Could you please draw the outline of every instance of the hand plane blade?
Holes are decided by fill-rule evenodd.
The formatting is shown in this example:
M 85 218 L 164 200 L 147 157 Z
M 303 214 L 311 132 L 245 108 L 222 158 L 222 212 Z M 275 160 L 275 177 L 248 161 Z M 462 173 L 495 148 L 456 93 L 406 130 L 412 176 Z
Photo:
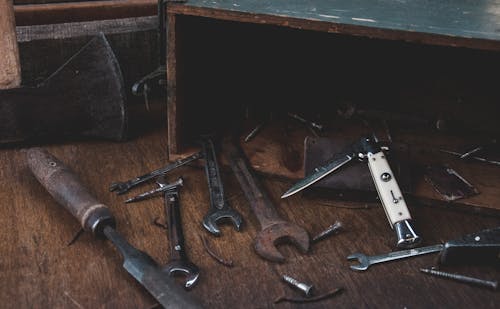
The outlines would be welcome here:
M 351 153 L 344 153 L 336 155 L 332 158 L 325 164 L 321 166 L 314 169 L 312 174 L 307 176 L 295 184 L 280 197 L 285 198 L 290 196 L 310 186 L 333 172 L 349 162 L 353 159 L 354 155 Z

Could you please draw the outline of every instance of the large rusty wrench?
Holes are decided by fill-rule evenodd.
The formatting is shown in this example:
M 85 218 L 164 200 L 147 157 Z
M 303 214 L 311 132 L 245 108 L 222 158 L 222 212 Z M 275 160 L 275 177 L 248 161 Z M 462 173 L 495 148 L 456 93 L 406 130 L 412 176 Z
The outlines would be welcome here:
M 276 246 L 281 242 L 287 241 L 293 244 L 304 253 L 308 251 L 309 247 L 309 236 L 306 230 L 299 226 L 291 222 L 285 221 L 278 213 L 275 207 L 261 185 L 258 180 L 252 172 L 241 150 L 236 147 L 233 143 L 228 142 L 224 144 L 230 165 L 245 195 L 249 202 L 253 212 L 259 222 L 262 230 L 257 234 L 254 245 L 255 250 L 261 257 L 274 262 L 283 262 L 286 258 L 277 250 Z

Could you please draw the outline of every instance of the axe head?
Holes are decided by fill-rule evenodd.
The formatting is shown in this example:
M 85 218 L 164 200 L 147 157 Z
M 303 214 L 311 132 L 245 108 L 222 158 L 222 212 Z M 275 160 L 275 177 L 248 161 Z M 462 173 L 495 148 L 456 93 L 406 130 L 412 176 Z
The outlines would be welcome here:
M 114 140 L 124 140 L 127 135 L 127 122 L 126 95 L 122 74 L 116 58 L 103 33 L 95 37 L 43 82 L 34 88 L 23 87 L 15 89 L 0 91 L 0 121 L 0 143 L 40 140 L 51 140 L 63 137 L 90 137 Z

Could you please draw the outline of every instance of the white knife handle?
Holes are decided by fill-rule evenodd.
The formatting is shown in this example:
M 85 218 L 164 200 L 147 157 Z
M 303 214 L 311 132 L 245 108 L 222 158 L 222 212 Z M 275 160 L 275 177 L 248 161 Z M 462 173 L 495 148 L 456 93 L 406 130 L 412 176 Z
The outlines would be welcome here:
M 368 152 L 368 165 L 376 187 L 380 199 L 387 216 L 391 228 L 394 228 L 394 224 L 403 220 L 411 220 L 411 216 L 398 184 L 383 152 L 381 151 L 374 154 Z

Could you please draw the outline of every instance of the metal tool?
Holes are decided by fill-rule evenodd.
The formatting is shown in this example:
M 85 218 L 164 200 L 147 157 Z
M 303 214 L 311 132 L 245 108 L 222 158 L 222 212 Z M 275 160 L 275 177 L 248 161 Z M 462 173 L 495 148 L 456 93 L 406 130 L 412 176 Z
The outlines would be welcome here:
M 459 239 L 447 241 L 444 245 L 444 249 L 440 254 L 439 260 L 440 264 L 454 264 L 465 263 L 469 265 L 473 264 L 480 265 L 487 265 L 485 264 L 497 265 L 500 261 L 500 227 L 483 230 L 478 232 L 466 235 Z
M 182 186 L 183 184 L 183 178 L 181 177 L 176 181 L 174 182 L 146 192 L 140 194 L 134 197 L 130 198 L 125 201 L 125 203 L 131 203 L 147 199 L 152 197 L 158 194 L 159 193 L 166 192 L 171 190 L 175 190 L 178 186 Z M 162 177 L 161 175 L 160 178 Z
M 22 87 L 0 91 L 0 143 L 31 141 L 41 142 L 41 138 L 45 141 L 71 137 L 86 137 L 115 140 L 124 140 L 127 136 L 127 115 L 126 96 L 122 74 L 117 60 L 105 36 L 102 33 L 92 39 L 65 63 L 43 82 L 35 87 Z
M 166 308 L 201 308 L 200 304 L 183 290 L 178 287 L 173 280 L 164 274 L 158 264 L 149 255 L 131 246 L 115 229 L 115 220 L 107 207 L 95 199 L 82 184 L 76 175 L 60 161 L 45 150 L 38 148 L 28 149 L 27 156 L 28 165 L 35 176 L 56 201 L 68 210 L 75 217 L 79 220 L 83 228 L 98 237 L 105 237 L 111 241 L 120 252 L 124 259 L 123 267 L 162 305 Z
M 224 219 L 229 219 L 238 231 L 240 230 L 242 223 L 242 218 L 240 214 L 230 206 L 225 197 L 223 185 L 221 178 L 214 145 L 212 139 L 205 137 L 200 140 L 203 156 L 205 160 L 205 170 L 210 198 L 210 207 L 203 220 L 203 226 L 211 233 L 217 236 L 220 236 L 220 230 L 217 225 L 217 222 Z
M 356 253 L 352 254 L 347 257 L 348 260 L 358 260 L 359 264 L 350 266 L 351 269 L 361 271 L 367 270 L 371 265 L 406 258 L 427 254 L 432 253 L 439 252 L 445 247 L 441 244 L 432 246 L 425 247 L 415 248 L 407 250 L 397 251 L 375 256 L 367 256 L 361 253 Z
M 294 113 L 288 113 L 288 116 L 310 127 L 319 131 L 321 131 L 324 129 L 324 125 L 320 124 L 310 120 L 306 119 L 299 115 Z
M 174 162 L 163 167 L 143 175 L 134 178 L 124 182 L 115 182 L 110 185 L 110 191 L 116 191 L 116 193 L 120 195 L 125 193 L 134 187 L 157 177 L 166 174 L 174 169 L 187 164 L 198 159 L 202 157 L 201 152 L 197 152 L 187 157 L 179 159 Z
M 338 221 L 335 222 L 335 223 L 331 225 L 323 231 L 319 233 L 319 234 L 312 238 L 311 243 L 315 243 L 329 236 L 337 233 L 344 228 L 342 222 Z
M 304 296 L 307 297 L 311 297 L 313 293 L 313 285 L 308 284 L 300 282 L 297 280 L 289 276 L 283 274 L 282 279 L 286 282 L 291 286 L 303 292 Z
M 431 275 L 439 277 L 453 280 L 459 282 L 471 284 L 475 285 L 489 288 L 495 291 L 498 287 L 498 281 L 493 281 L 476 278 L 463 275 L 445 272 L 432 269 L 420 269 L 421 272 Z
M 294 223 L 284 220 L 278 213 L 275 207 L 261 185 L 256 177 L 251 170 L 241 150 L 231 142 L 226 142 L 224 146 L 231 167 L 248 201 L 253 212 L 260 224 L 261 229 L 257 235 L 254 242 L 254 247 L 256 251 L 261 257 L 274 262 L 283 262 L 286 258 L 277 250 L 276 245 L 282 241 L 288 241 L 295 245 L 298 249 L 305 253 L 309 248 L 309 236 L 306 230 Z
M 198 280 L 199 276 L 199 268 L 189 260 L 185 250 L 183 231 L 181 219 L 179 196 L 180 197 L 179 189 L 182 183 L 172 188 L 170 188 L 164 192 L 165 206 L 165 211 L 168 218 L 168 231 L 170 250 L 170 260 L 162 269 L 171 275 L 182 274 L 186 276 L 186 280 L 184 286 L 187 289 L 192 288 Z M 165 182 L 164 178 L 160 177 L 156 182 L 162 187 L 169 187 L 169 184 Z
M 495 165 L 500 166 L 500 161 L 496 160 L 489 159 L 481 156 L 471 155 L 465 158 L 470 159 L 472 159 L 478 161 Z M 441 152 L 450 154 L 456 156 L 460 157 L 464 154 L 457 152 L 448 150 L 440 149 Z
M 398 184 L 388 163 L 385 155 L 378 143 L 370 138 L 365 137 L 347 147 L 343 152 L 335 155 L 323 165 L 314 169 L 312 174 L 307 176 L 298 182 L 282 195 L 282 198 L 292 195 L 306 188 L 332 173 L 355 158 L 364 159 L 366 160 L 381 202 L 383 206 L 391 227 L 395 230 L 397 238 L 396 246 L 399 248 L 407 248 L 416 246 L 421 240 L 410 223 L 411 217 Z
M 137 96 L 144 96 L 146 107 L 149 111 L 148 95 L 151 90 L 158 87 L 162 90 L 166 91 L 166 79 L 167 77 L 166 62 L 167 42 L 166 44 L 167 32 L 167 25 L 166 21 L 167 7 L 167 3 L 170 2 L 182 3 L 188 0 L 158 0 L 157 7 L 158 24 L 157 37 L 159 48 L 158 59 L 159 65 L 155 70 L 141 78 L 141 79 L 132 85 L 132 93 Z

